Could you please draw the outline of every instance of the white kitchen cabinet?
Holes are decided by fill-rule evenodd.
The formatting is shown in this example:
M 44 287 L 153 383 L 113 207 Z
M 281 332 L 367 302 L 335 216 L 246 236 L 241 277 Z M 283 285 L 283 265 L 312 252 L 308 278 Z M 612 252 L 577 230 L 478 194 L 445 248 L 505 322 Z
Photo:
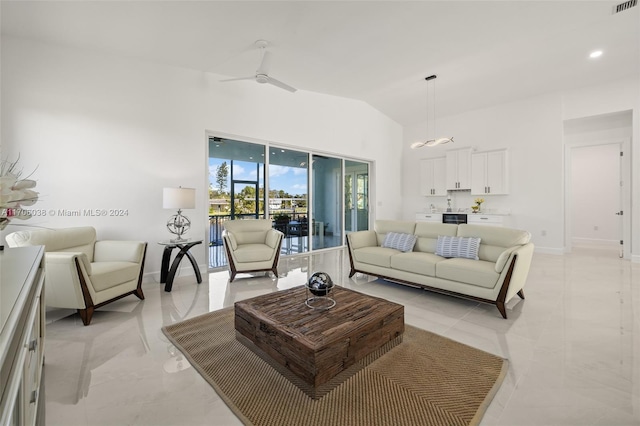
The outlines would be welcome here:
M 448 151 L 446 154 L 446 190 L 466 190 L 471 189 L 471 158 L 472 148 L 465 148 L 463 149 Z
M 416 221 L 429 222 L 433 222 L 442 223 L 442 213 L 417 213 L 416 216 Z
M 498 151 L 491 151 L 472 154 L 471 159 L 471 193 L 474 195 L 482 195 L 491 194 L 495 195 L 508 194 L 508 175 L 507 150 L 500 150 Z
M 477 214 L 473 213 L 467 215 L 467 223 L 477 225 L 499 226 L 501 227 L 505 225 L 504 215 L 500 215 L 484 214 L 481 213 Z
M 425 196 L 444 196 L 447 194 L 445 181 L 446 171 L 446 160 L 444 156 L 440 158 L 423 159 L 420 164 L 421 176 L 421 194 Z

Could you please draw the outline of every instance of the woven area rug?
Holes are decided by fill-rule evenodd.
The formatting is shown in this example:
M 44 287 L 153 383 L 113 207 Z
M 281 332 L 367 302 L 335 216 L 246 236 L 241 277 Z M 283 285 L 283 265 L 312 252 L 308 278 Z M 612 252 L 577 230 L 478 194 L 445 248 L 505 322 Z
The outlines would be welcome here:
M 402 343 L 366 365 L 359 365 L 349 377 L 320 399 L 312 399 L 295 384 L 295 380 L 284 375 L 236 339 L 233 308 L 225 308 L 162 328 L 163 332 L 210 384 L 241 421 L 248 425 L 390 425 L 474 425 L 478 424 L 506 374 L 507 360 L 420 329 L 407 325 Z

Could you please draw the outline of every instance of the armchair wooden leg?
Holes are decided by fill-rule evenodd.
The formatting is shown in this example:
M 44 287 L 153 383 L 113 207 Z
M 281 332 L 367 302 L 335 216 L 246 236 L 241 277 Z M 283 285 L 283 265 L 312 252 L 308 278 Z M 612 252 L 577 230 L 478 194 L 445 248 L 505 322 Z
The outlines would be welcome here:
M 94 310 L 93 306 L 92 306 L 85 309 L 78 309 L 77 311 L 81 318 L 83 322 L 84 326 L 86 326 L 90 324 Z
M 500 312 L 503 318 L 503 319 L 507 319 L 507 315 L 505 305 L 503 302 L 497 301 L 496 304 L 497 308 Z
M 133 293 L 134 294 L 141 300 L 144 300 L 145 298 L 142 289 L 138 287 Z
M 356 273 L 356 269 L 355 269 L 349 242 L 349 241 L 348 237 L 346 241 L 347 243 L 347 248 L 349 256 L 350 265 L 350 269 L 349 278 L 353 277 Z

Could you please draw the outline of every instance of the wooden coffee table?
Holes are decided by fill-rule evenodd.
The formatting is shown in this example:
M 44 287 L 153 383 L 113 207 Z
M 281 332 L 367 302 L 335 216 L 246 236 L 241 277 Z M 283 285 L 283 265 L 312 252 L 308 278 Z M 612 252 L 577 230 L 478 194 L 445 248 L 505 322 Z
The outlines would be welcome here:
M 237 338 L 262 356 L 266 354 L 270 361 L 292 373 L 309 386 L 304 389 L 311 397 L 323 396 L 315 392 L 332 379 L 366 357 L 375 352 L 378 356 L 401 341 L 404 330 L 404 306 L 379 298 L 335 286 L 330 296 L 336 301 L 336 306 L 328 310 L 315 310 L 306 306 L 304 302 L 309 295 L 305 287 L 300 286 L 235 303 L 235 326 Z

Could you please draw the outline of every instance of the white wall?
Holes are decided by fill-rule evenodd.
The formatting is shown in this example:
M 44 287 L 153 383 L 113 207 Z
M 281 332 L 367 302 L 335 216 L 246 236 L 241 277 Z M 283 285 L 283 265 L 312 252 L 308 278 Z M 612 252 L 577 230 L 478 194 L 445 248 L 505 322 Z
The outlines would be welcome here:
M 425 122 L 405 128 L 403 152 L 403 177 L 404 219 L 413 219 L 415 212 L 420 212 L 432 202 L 444 206 L 445 199 L 419 196 L 419 160 L 423 158 L 444 156 L 447 150 L 471 146 L 481 151 L 508 147 L 509 163 L 510 194 L 505 196 L 487 196 L 483 209 L 511 210 L 511 226 L 529 230 L 538 251 L 561 254 L 565 249 L 565 184 L 564 147 L 566 143 L 563 126 L 566 121 L 591 116 L 631 111 L 632 125 L 625 130 L 607 130 L 608 135 L 624 133 L 631 129 L 632 174 L 631 205 L 640 206 L 640 175 L 636 165 L 640 164 L 640 137 L 639 133 L 640 85 L 638 78 L 615 81 L 598 86 L 560 93 L 552 93 L 438 119 L 436 123 L 437 136 L 453 136 L 456 143 L 414 151 L 408 147 L 414 141 L 424 139 L 426 128 Z M 632 235 L 631 247 L 633 261 L 640 261 L 640 215 L 630 210 Z M 473 198 L 468 193 L 455 195 L 458 206 L 468 207 Z M 592 137 L 602 137 L 601 130 L 592 130 Z
M 640 263 L 640 213 L 638 209 L 640 204 L 640 78 L 612 81 L 598 86 L 583 88 L 563 93 L 563 119 L 567 121 L 584 118 L 590 121 L 600 122 L 593 117 L 615 115 L 625 124 L 611 125 L 599 125 L 581 133 L 590 133 L 588 140 L 624 137 L 630 135 L 630 191 L 631 195 L 628 204 L 624 206 L 626 211 L 624 220 L 628 221 L 628 226 L 631 230 L 631 244 L 625 243 L 625 251 L 630 248 L 632 261 Z M 570 137 L 566 141 L 571 142 L 576 140 Z M 627 114 L 630 114 L 631 127 L 629 125 L 629 119 Z
M 563 152 L 560 97 L 556 94 L 551 94 L 439 119 L 436 127 L 438 135 L 454 136 L 455 143 L 414 151 L 409 148 L 410 143 L 424 137 L 426 126 L 422 124 L 405 129 L 403 184 L 403 193 L 405 197 L 405 217 L 413 220 L 413 215 L 431 203 L 431 197 L 419 196 L 418 168 L 420 158 L 444 156 L 447 150 L 473 146 L 478 151 L 508 148 L 510 195 L 486 195 L 483 210 L 504 210 L 512 212 L 509 218 L 510 226 L 531 231 L 534 244 L 540 249 L 559 253 L 563 246 L 563 201 L 562 185 L 557 184 L 563 180 L 562 167 Z M 454 193 L 454 207 L 471 207 L 473 197 L 468 193 Z M 439 200 L 436 204 L 441 205 L 445 202 Z
M 156 242 L 169 236 L 164 227 L 170 212 L 162 209 L 162 187 L 179 185 L 196 188 L 199 197 L 195 210 L 185 212 L 193 221 L 191 236 L 207 238 L 207 198 L 206 130 L 291 145 L 321 152 L 375 161 L 377 214 L 383 217 L 398 217 L 402 208 L 398 189 L 402 153 L 393 148 L 401 143 L 402 127 L 362 102 L 302 91 L 293 94 L 270 86 L 246 82 L 220 84 L 216 75 L 90 52 L 2 37 L 2 156 L 15 156 L 19 153 L 25 170 L 36 169 L 40 199 L 34 207 L 43 212 L 43 217 L 32 219 L 24 224 L 51 227 L 94 225 L 100 238 L 123 238 L 149 241 L 146 273 L 159 273 L 161 249 Z M 90 209 L 125 209 L 129 214 L 119 217 L 61 216 L 61 210 L 82 211 Z M 199 246 L 194 252 L 200 265 L 205 265 L 205 247 Z M 5 232 L 18 229 L 10 226 Z

